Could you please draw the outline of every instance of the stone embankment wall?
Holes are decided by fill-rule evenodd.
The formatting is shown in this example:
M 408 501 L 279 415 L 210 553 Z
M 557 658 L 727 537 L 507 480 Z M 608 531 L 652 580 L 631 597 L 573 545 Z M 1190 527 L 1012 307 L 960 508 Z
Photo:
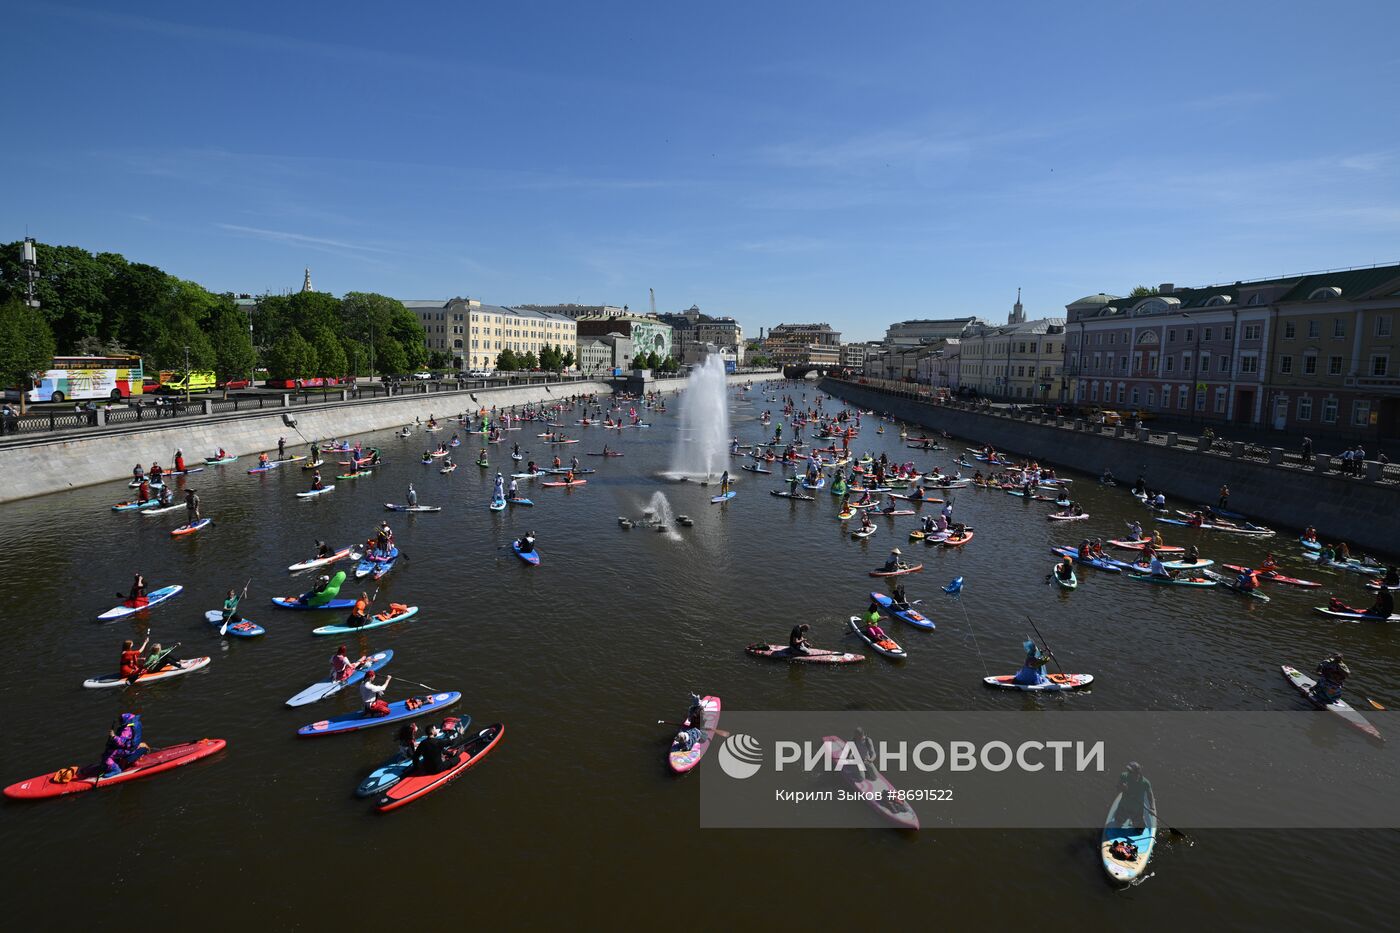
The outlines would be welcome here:
M 958 405 L 941 404 L 840 380 L 826 379 L 820 388 L 862 409 L 884 413 L 937 431 L 943 429 L 961 438 L 1058 467 L 1067 467 L 1097 476 L 1108 468 L 1125 488 L 1141 474 L 1150 486 L 1161 490 L 1180 508 L 1215 502 L 1222 483 L 1230 486 L 1230 508 L 1279 529 L 1282 535 L 1312 524 L 1326 541 L 1343 541 L 1389 555 L 1400 554 L 1400 485 L 1386 479 L 1380 463 L 1367 463 L 1363 475 L 1347 477 L 1327 473 L 1330 458 L 1320 457 L 1308 468 L 1283 463 L 1282 451 L 1274 448 L 1264 460 L 1248 458 L 1241 443 L 1222 453 L 1179 443 L 1173 434 L 1151 441 L 1148 432 L 1114 428 L 1100 429 L 1080 421 L 996 410 L 995 414 Z
M 470 391 L 403 395 L 391 398 L 310 405 L 138 423 L 112 427 L 80 436 L 35 438 L 9 443 L 0 450 L 0 503 L 128 477 L 137 462 L 149 467 L 154 460 L 171 469 L 174 450 L 183 449 L 187 466 L 203 465 L 203 458 L 222 448 L 242 457 L 276 449 L 279 437 L 286 437 L 290 453 L 305 453 L 309 442 L 350 436 L 402 426 L 433 415 L 440 419 L 485 407 L 503 408 L 553 402 L 574 394 L 612 394 L 613 386 L 604 381 L 479 389 Z M 687 379 L 668 379 L 649 384 L 649 388 L 666 393 L 684 389 Z M 766 373 L 730 375 L 731 385 L 770 378 Z M 283 415 L 295 420 L 295 428 L 285 423 Z

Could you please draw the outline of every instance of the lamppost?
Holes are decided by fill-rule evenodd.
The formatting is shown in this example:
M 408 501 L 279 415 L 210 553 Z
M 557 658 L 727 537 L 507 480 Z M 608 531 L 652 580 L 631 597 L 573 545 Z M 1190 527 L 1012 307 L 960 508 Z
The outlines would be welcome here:
M 190 350 L 189 346 L 184 346 L 185 378 L 185 400 L 188 407 L 190 400 L 190 385 L 191 381 L 190 362 L 189 358 Z

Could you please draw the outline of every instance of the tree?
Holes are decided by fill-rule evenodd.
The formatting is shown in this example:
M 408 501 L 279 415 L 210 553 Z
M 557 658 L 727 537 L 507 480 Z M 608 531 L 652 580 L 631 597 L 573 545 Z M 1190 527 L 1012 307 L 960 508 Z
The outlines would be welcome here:
M 211 342 L 205 332 L 194 320 L 182 314 L 176 314 L 164 322 L 163 328 L 149 352 L 151 370 L 185 371 L 187 363 L 191 371 L 211 370 L 215 365 L 215 355 Z
M 55 352 L 55 342 L 51 329 L 39 310 L 30 308 L 16 297 L 0 305 L 0 385 L 20 389 L 20 412 L 24 412 L 28 392 L 36 378 L 51 366 Z
M 561 358 L 561 365 L 562 369 L 571 369 L 574 365 L 576 361 L 575 355 L 573 350 L 565 350 Z
M 231 380 L 252 377 L 256 362 L 256 355 L 244 315 L 234 308 L 226 308 L 215 315 L 209 329 L 209 338 L 214 356 L 214 369 L 219 382 L 225 384 L 224 396 L 228 397 L 227 383 Z
M 270 377 L 274 379 L 299 379 L 312 375 L 317 365 L 317 357 L 314 349 L 294 328 L 279 339 L 267 350 L 266 361 Z
M 1158 290 L 1144 285 L 1138 285 L 1131 290 L 1129 298 L 1137 298 L 1146 297 L 1158 294 Z
M 496 359 L 496 364 L 495 368 L 499 371 L 503 371 L 508 372 L 517 370 L 520 366 L 520 362 L 515 353 L 512 349 L 506 348 L 499 353 Z
M 450 355 L 444 351 L 438 350 L 429 352 L 427 364 L 428 368 L 435 371 L 445 370 L 451 367 L 452 359 Z
M 680 365 L 678 358 L 669 355 L 662 360 L 660 369 L 664 373 L 675 373 L 679 371 Z
M 554 347 L 547 345 L 541 348 L 539 355 L 539 366 L 542 370 L 554 372 L 559 369 L 560 352 Z
M 520 370 L 532 371 L 541 367 L 534 351 L 528 351 L 519 358 L 518 362 Z
M 404 374 L 410 371 L 410 361 L 401 344 L 385 334 L 377 338 L 375 344 L 375 369 L 380 376 Z
M 329 325 L 324 323 L 316 326 L 310 342 L 315 349 L 317 356 L 314 374 L 323 377 L 338 377 L 344 375 L 348 364 L 339 339 Z

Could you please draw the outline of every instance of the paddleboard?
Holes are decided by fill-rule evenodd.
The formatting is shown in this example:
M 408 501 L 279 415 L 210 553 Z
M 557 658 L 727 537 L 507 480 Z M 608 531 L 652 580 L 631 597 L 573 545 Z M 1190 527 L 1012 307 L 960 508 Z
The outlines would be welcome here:
M 101 789 L 128 781 L 150 776 L 182 766 L 220 751 L 226 746 L 225 739 L 205 739 L 152 750 L 121 772 L 111 777 L 102 777 L 103 765 L 99 763 L 81 767 L 73 780 L 66 782 L 56 781 L 52 772 L 4 788 L 4 796 L 14 799 L 43 799 Z
M 338 682 L 328 679 L 316 682 L 287 700 L 285 706 L 296 707 L 311 704 L 334 695 L 347 687 L 356 685 L 364 679 L 366 670 L 379 671 L 392 660 L 394 653 L 392 649 L 387 649 L 367 657 L 367 661 L 353 672 L 346 680 Z
M 731 490 L 718 496 L 712 497 L 710 500 L 711 504 L 716 504 L 725 502 L 735 497 L 737 493 Z
M 903 829 L 920 829 L 917 815 L 911 806 L 903 800 L 888 779 L 867 762 L 863 769 L 858 765 L 847 763 L 852 758 L 859 759 L 859 753 L 844 740 L 836 736 L 825 736 L 823 740 L 826 753 L 832 766 L 866 804 L 884 819 Z
M 225 632 L 226 636 L 248 638 L 264 635 L 266 631 L 263 627 L 248 619 L 243 619 L 238 622 L 229 625 Z M 205 614 L 206 621 L 217 627 L 222 628 L 225 616 L 222 610 L 207 610 Z
M 869 597 L 883 609 L 906 623 L 925 630 L 932 630 L 936 627 L 934 622 L 920 613 L 912 607 L 902 610 L 894 608 L 892 597 L 882 593 L 871 592 Z
M 319 490 L 312 490 L 296 493 L 296 496 L 303 499 L 309 499 L 332 491 L 336 488 L 334 484 L 330 484 Z
M 148 593 L 146 606 L 132 607 L 123 604 L 108 610 L 97 617 L 98 621 L 113 621 L 125 618 L 161 604 L 182 591 L 182 585 L 169 585 L 155 590 Z
M 445 770 L 435 774 L 420 775 L 412 772 L 407 773 L 380 798 L 376 808 L 382 813 L 395 810 L 444 787 L 478 762 L 494 749 L 504 735 L 504 724 L 496 723 L 482 730 L 465 744 L 455 763 Z
M 1003 675 L 983 678 L 984 683 L 991 687 L 997 688 L 1039 692 L 1067 691 L 1088 686 L 1093 682 L 1095 676 L 1087 674 L 1048 674 L 1049 682 L 1033 685 L 1017 684 L 1013 682 L 1015 675 Z
M 1355 728 L 1377 739 L 1382 738 L 1379 730 L 1360 713 L 1343 700 L 1339 699 L 1328 703 L 1315 696 L 1312 691 L 1316 681 L 1291 666 L 1283 665 L 1281 669 L 1284 675 L 1296 689 L 1304 695 L 1306 699 L 1316 707 L 1333 713 Z
M 916 564 L 892 571 L 888 571 L 883 569 L 872 570 L 868 572 L 870 577 L 892 577 L 917 572 L 921 572 L 923 568 L 923 564 Z
M 390 503 L 385 503 L 385 509 L 390 511 L 418 513 L 437 512 L 441 511 L 443 507 L 423 506 L 425 505 L 413 506 L 401 505 Z
M 293 564 L 288 567 L 289 572 L 297 572 L 329 565 L 351 556 L 352 548 L 346 547 L 325 558 L 315 558 Z
M 1115 797 L 1107 816 L 1100 846 L 1102 864 L 1110 879 L 1119 883 L 1129 883 L 1140 877 L 1147 865 L 1152 853 L 1157 825 L 1155 793 L 1150 793 L 1144 805 L 1141 826 L 1136 826 L 1131 822 L 1119 822 L 1118 811 L 1122 799 L 1121 794 Z M 1122 842 L 1135 848 L 1135 856 L 1127 859 L 1117 857 L 1110 852 L 1114 844 Z
M 537 550 L 526 551 L 522 551 L 520 547 L 519 541 L 513 541 L 511 545 L 512 549 L 516 556 L 529 565 L 536 566 L 540 565 L 540 557 Z
M 685 773 L 693 769 L 699 762 L 711 745 L 720 718 L 722 706 L 720 698 L 712 696 L 701 697 L 701 705 L 704 709 L 703 723 L 686 723 L 702 731 L 702 737 L 688 750 L 681 750 L 678 744 L 673 738 L 668 755 L 668 765 L 674 773 Z
M 341 624 L 335 624 L 318 627 L 312 630 L 312 634 L 316 636 L 342 635 L 351 634 L 394 624 L 408 619 L 418 614 L 418 606 L 412 606 L 397 614 L 385 616 L 383 612 L 374 615 L 362 626 L 352 626 Z
M 807 654 L 793 653 L 787 645 L 759 644 L 748 645 L 745 652 L 756 657 L 789 661 L 796 663 L 835 664 L 847 664 L 865 660 L 861 655 L 823 649 L 809 649 Z
M 209 656 L 182 660 L 175 665 L 169 666 L 155 672 L 142 673 L 134 683 L 119 673 L 111 673 L 88 679 L 83 682 L 83 687 L 92 689 L 132 686 L 137 686 L 179 676 L 196 671 L 208 666 L 211 662 Z
M 408 699 L 389 703 L 389 712 L 382 716 L 368 716 L 363 709 L 314 722 L 298 728 L 297 736 L 310 737 L 352 732 L 432 714 L 451 706 L 460 700 L 461 694 L 455 690 L 413 698 L 422 703 L 415 708 L 408 708 Z
M 875 651 L 884 656 L 896 659 L 902 659 L 907 657 L 907 652 L 896 642 L 887 636 L 877 641 L 869 636 L 859 616 L 849 616 L 849 622 L 850 628 L 855 634 Z
M 181 536 L 191 534 L 198 531 L 212 523 L 212 518 L 204 517 L 191 524 L 186 524 L 174 529 L 169 533 L 173 536 Z

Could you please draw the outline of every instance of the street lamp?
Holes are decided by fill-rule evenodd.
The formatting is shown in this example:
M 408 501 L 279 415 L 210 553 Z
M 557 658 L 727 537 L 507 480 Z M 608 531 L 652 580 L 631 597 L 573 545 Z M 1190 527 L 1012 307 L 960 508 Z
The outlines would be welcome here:
M 190 387 L 191 377 L 189 356 L 190 352 L 189 346 L 184 346 L 185 378 L 185 399 L 188 407 L 190 400 Z

